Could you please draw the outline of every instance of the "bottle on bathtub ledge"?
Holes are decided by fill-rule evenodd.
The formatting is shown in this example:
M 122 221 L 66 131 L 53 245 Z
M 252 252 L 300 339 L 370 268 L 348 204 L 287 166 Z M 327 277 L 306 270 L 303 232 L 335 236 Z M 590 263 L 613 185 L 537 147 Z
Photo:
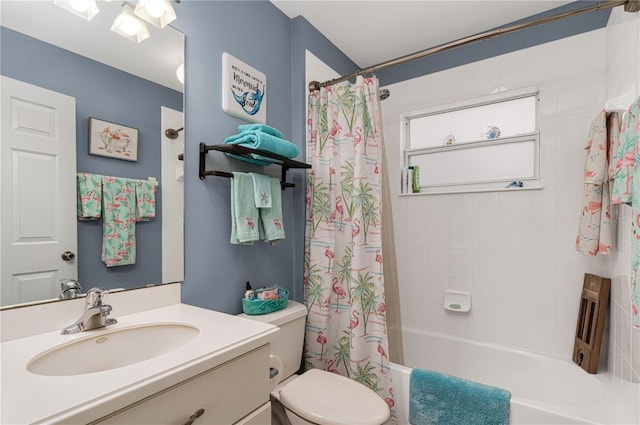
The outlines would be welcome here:
M 445 290 L 444 304 L 444 308 L 447 310 L 457 312 L 469 312 L 471 309 L 471 295 L 469 292 L 461 291 Z

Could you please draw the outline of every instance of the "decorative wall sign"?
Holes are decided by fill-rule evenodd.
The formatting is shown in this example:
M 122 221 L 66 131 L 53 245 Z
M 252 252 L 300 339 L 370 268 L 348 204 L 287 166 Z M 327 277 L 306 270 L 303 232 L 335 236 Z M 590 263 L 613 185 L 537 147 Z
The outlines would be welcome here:
M 266 75 L 260 72 L 229 54 L 224 52 L 222 56 L 222 108 L 225 113 L 247 121 L 266 124 L 266 112 L 267 107 L 266 96 Z
M 102 156 L 131 161 L 137 161 L 138 133 L 138 129 L 125 126 L 89 117 L 89 154 Z

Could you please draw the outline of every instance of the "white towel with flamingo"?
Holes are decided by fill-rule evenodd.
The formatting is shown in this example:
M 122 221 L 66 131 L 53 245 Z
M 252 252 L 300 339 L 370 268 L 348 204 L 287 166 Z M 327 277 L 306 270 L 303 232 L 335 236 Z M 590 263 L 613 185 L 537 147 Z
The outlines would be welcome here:
M 587 142 L 585 147 L 586 153 L 584 179 L 583 201 L 576 240 L 576 250 L 581 253 L 587 255 L 607 254 L 611 251 L 612 241 L 610 221 L 611 215 L 611 205 L 609 187 L 609 177 L 608 156 L 609 144 L 607 126 L 607 115 L 603 109 L 593 120 L 590 127 Z

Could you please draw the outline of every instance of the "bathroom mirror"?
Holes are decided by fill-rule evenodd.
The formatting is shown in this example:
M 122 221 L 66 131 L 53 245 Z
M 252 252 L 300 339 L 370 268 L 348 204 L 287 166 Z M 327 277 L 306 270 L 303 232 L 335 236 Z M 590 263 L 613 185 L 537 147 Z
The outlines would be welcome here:
M 14 1 L 2 0 L 0 13 L 2 62 L 2 74 L 10 78 L 76 97 L 76 117 L 77 171 L 124 177 L 138 178 L 157 177 L 161 183 L 157 199 L 172 206 L 171 211 L 159 210 L 155 221 L 138 226 L 138 260 L 135 266 L 112 267 L 109 271 L 100 260 L 102 222 L 78 223 L 78 251 L 76 259 L 79 279 L 85 291 L 93 286 L 130 289 L 143 286 L 183 280 L 183 241 L 176 238 L 176 233 L 170 234 L 171 249 L 160 250 L 161 243 L 168 240 L 164 223 L 183 231 L 183 186 L 177 177 L 180 163 L 172 152 L 183 152 L 184 131 L 180 131 L 176 139 L 167 139 L 164 126 L 174 129 L 183 128 L 183 86 L 177 77 L 177 69 L 184 60 L 184 34 L 169 26 L 161 30 L 148 24 L 151 37 L 138 44 L 110 31 L 111 25 L 123 6 L 122 2 L 97 2 L 100 12 L 90 20 L 85 20 L 55 5 L 53 1 Z M 140 128 L 140 142 L 145 144 L 147 148 L 139 148 L 137 162 L 88 155 L 88 121 L 95 113 L 101 119 L 130 127 Z M 97 81 L 97 72 L 92 72 L 93 86 L 81 88 L 95 97 L 90 101 L 71 93 L 65 93 L 64 86 L 84 84 L 84 80 L 73 74 L 75 70 L 59 66 L 69 58 L 79 58 L 77 63 L 89 63 L 77 72 L 101 69 L 111 77 L 106 81 Z M 24 50 L 35 43 L 43 45 L 42 51 L 51 56 L 45 59 L 50 66 L 34 67 L 21 72 L 20 67 L 28 67 L 29 61 L 15 65 L 16 49 L 22 49 L 25 58 L 38 53 Z M 141 98 L 159 98 L 158 107 L 151 110 L 141 107 Z M 122 96 L 123 86 L 131 93 L 139 92 L 136 99 L 127 99 Z M 166 146 L 171 146 L 169 150 L 174 161 L 167 166 Z M 117 88 L 121 90 L 117 100 L 108 97 Z M 165 271 L 168 257 L 174 268 L 172 272 Z M 125 114 L 124 109 L 131 109 L 135 106 L 137 115 Z M 16 301 L 0 299 L 2 305 L 13 305 Z M 15 285 L 8 279 L 2 279 L 0 285 Z M 75 184 L 63 189 L 76 194 Z M 154 234 L 145 242 L 143 232 Z M 155 114 L 149 120 L 141 114 Z M 140 246 L 143 242 L 152 248 L 147 249 Z M 20 42 L 20 48 L 8 44 Z M 144 151 L 152 145 L 154 152 Z M 170 113 L 168 120 L 165 114 L 167 107 Z M 142 87 L 132 87 L 133 81 Z M 146 255 L 153 249 L 154 255 Z M 53 54 L 64 56 L 63 60 Z M 95 101 L 98 92 L 101 97 Z M 51 297 L 41 301 L 51 301 Z

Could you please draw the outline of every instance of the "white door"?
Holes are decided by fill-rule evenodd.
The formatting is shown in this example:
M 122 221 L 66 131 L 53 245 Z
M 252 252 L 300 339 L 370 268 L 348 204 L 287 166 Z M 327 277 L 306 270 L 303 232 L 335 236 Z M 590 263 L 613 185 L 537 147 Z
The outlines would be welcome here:
M 1 99 L 0 178 L 1 199 L 0 214 L 0 305 L 6 305 L 55 298 L 60 294 L 58 281 L 62 278 L 77 278 L 77 264 L 75 259 L 69 261 L 62 258 L 66 251 L 76 254 L 77 246 L 76 209 L 76 161 L 75 98 L 2 76 L 0 94 Z

